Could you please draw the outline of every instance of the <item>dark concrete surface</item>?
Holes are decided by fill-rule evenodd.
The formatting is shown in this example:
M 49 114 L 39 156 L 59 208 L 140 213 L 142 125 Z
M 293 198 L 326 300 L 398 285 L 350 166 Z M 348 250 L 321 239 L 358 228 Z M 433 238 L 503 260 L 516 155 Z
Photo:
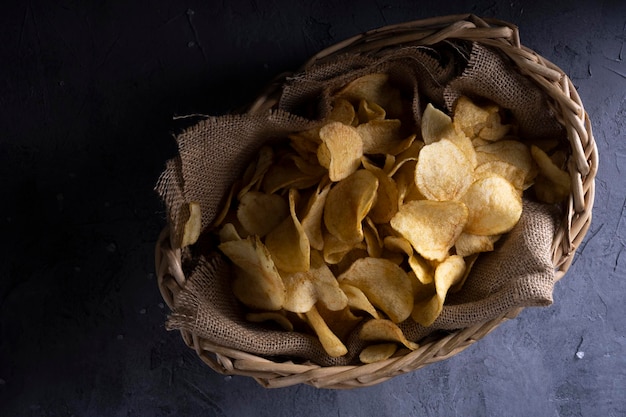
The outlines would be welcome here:
M 270 1 L 34 1 L 4 2 L 0 16 L 0 203 L 0 416 L 562 416 L 626 416 L 626 222 L 623 215 L 626 204 L 626 4 L 622 1 L 446 1 L 428 2 L 364 0 L 358 2 L 278 0 Z M 172 117 L 189 113 L 222 114 L 251 100 L 267 81 L 282 71 L 294 69 L 318 50 L 350 36 L 383 25 L 432 16 L 463 12 L 499 18 L 519 24 L 522 42 L 565 70 L 575 83 L 592 121 L 601 159 L 593 223 L 567 276 L 556 285 L 553 306 L 526 310 L 517 318 L 500 326 L 486 338 L 452 358 L 373 387 L 347 391 L 319 390 L 306 386 L 267 391 L 247 377 L 225 377 L 210 370 L 183 343 L 178 334 L 164 331 L 166 311 L 157 288 L 153 267 L 153 246 L 164 220 L 163 208 L 152 190 L 165 161 L 176 153 L 171 133 L 181 126 Z

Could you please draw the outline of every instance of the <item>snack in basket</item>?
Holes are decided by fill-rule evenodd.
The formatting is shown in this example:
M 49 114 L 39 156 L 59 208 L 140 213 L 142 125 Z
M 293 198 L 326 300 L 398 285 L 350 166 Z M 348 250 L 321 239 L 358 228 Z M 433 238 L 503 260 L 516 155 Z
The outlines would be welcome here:
M 331 114 L 319 128 L 290 134 L 288 142 L 264 147 L 239 184 L 235 185 L 224 209 L 213 227 L 219 238 L 221 251 L 235 264 L 234 295 L 248 308 L 249 321 L 274 321 L 287 331 L 306 324 L 331 358 L 346 355 L 346 337 L 359 327 L 358 337 L 367 344 L 359 356 L 363 364 L 389 358 L 400 348 L 414 350 L 420 346 L 407 339 L 398 325 L 408 319 L 430 327 L 441 313 L 448 293 L 459 291 L 479 253 L 492 251 L 498 239 L 514 227 L 522 214 L 522 194 L 531 187 L 540 201 L 555 203 L 569 195 L 569 176 L 543 149 L 528 145 L 515 136 L 514 119 L 503 123 L 504 110 L 492 103 L 480 105 L 463 96 L 458 99 L 451 117 L 429 103 L 423 112 L 419 132 L 403 119 L 406 109 L 399 90 L 391 86 L 385 73 L 359 77 L 334 94 Z M 196 207 L 192 207 L 184 242 L 193 243 L 200 233 L 193 228 L 199 215 Z

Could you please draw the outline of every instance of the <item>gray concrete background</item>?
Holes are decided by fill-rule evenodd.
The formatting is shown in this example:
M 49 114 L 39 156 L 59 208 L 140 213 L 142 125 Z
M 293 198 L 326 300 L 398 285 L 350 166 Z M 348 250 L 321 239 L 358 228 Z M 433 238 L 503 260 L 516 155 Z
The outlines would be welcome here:
M 626 416 L 626 256 L 626 223 L 623 216 L 626 199 L 626 143 L 624 139 L 626 104 L 626 2 L 565 1 L 545 2 L 497 1 L 420 2 L 363 0 L 359 2 L 250 1 L 54 2 L 35 1 L 5 3 L 0 20 L 0 188 L 4 198 L 0 210 L 1 249 L 0 274 L 0 415 L 5 416 L 607 416 Z M 153 245 L 163 223 L 163 210 L 152 189 L 165 161 L 176 152 L 170 133 L 178 127 L 171 117 L 191 113 L 222 114 L 249 101 L 275 74 L 296 68 L 316 51 L 353 35 L 382 25 L 463 11 L 508 20 L 519 25 L 522 42 L 565 70 L 572 78 L 591 118 L 600 155 L 594 221 L 567 276 L 556 285 L 553 306 L 526 310 L 516 319 L 500 326 L 486 338 L 452 358 L 370 388 L 347 391 L 317 390 L 306 385 L 267 391 L 247 377 L 225 377 L 210 370 L 183 343 L 178 334 L 164 331 L 166 312 L 158 291 L 153 269 Z

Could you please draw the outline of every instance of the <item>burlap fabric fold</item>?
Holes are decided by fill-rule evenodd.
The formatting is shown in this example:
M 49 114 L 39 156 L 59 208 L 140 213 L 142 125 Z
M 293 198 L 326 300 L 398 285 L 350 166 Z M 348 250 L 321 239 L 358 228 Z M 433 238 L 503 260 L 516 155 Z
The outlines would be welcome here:
M 388 72 L 391 81 L 405 92 L 412 111 L 411 121 L 418 129 L 424 105 L 429 102 L 450 110 L 460 95 L 489 100 L 508 110 L 518 123 L 521 140 L 564 137 L 563 129 L 550 112 L 544 93 L 497 52 L 478 44 L 449 42 L 432 47 L 402 47 L 369 55 L 346 55 L 327 63 L 316 65 L 286 80 L 278 106 L 263 114 L 243 114 L 206 118 L 176 137 L 180 155 L 168 163 L 155 188 L 165 203 L 173 244 L 179 241 L 187 202 L 201 202 L 203 227 L 210 227 L 234 181 L 239 178 L 261 145 L 285 137 L 288 133 L 319 126 L 330 110 L 329 96 L 336 90 L 355 78 L 369 73 Z M 417 341 L 439 330 L 456 330 L 491 319 L 516 307 L 542 306 L 551 304 L 555 271 L 551 259 L 551 247 L 558 220 L 554 207 L 525 200 L 522 217 L 516 228 L 500 240 L 495 251 L 480 256 L 461 291 L 449 295 L 441 315 L 432 326 L 425 328 L 409 319 L 400 325 L 409 339 Z M 355 363 L 362 344 L 353 332 L 347 343 L 349 354 L 340 358 L 331 358 L 324 351 L 316 338 L 304 333 L 279 331 L 246 322 L 243 310 L 234 298 L 230 288 L 230 265 L 224 257 L 209 248 L 186 264 L 188 282 L 175 298 L 173 309 L 167 323 L 167 329 L 184 329 L 215 343 L 255 354 L 317 363 L 324 366 Z

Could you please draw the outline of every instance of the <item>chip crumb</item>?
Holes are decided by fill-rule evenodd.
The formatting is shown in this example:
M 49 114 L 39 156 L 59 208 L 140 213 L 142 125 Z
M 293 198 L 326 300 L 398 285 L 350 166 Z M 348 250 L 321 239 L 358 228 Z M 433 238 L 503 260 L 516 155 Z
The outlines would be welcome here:
M 583 351 L 580 351 L 576 352 L 576 357 L 579 359 L 583 359 L 585 355 L 585 352 Z

